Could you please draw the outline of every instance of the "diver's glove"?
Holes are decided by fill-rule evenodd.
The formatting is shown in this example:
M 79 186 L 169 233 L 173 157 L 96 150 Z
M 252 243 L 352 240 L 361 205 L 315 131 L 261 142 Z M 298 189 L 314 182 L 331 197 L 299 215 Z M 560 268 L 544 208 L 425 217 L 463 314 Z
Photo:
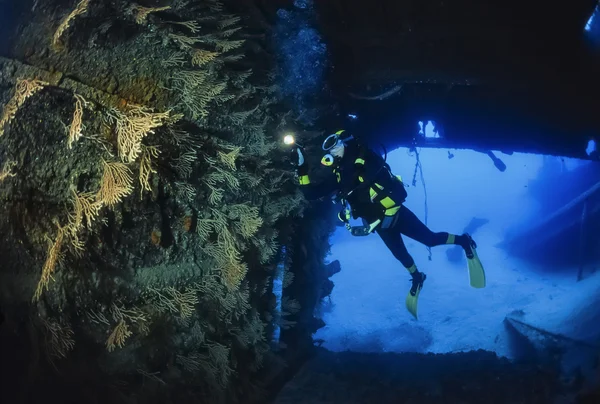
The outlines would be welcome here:
M 338 214 L 338 219 L 344 223 L 349 223 L 351 217 L 351 213 L 349 209 L 345 207 L 343 208 L 342 208 Z
M 338 214 L 338 219 L 345 224 L 346 229 L 352 232 L 352 228 L 350 224 L 351 213 L 350 211 L 347 207 L 343 207 Z
M 380 218 L 376 220 L 376 221 L 368 225 L 351 227 L 350 231 L 353 236 L 366 236 L 373 232 L 379 225 L 381 222 Z
M 292 156 L 291 156 L 293 164 L 299 167 L 303 166 L 305 162 L 304 156 L 302 152 L 300 147 L 295 147 L 292 151 Z

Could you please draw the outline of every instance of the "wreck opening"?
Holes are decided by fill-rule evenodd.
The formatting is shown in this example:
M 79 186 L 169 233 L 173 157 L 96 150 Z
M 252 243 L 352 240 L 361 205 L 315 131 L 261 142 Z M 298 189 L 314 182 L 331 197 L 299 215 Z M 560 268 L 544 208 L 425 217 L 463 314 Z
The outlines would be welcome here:
M 478 254 L 486 269 L 487 293 L 469 287 L 466 260 L 460 246 L 441 246 L 430 248 L 404 235 L 404 241 L 418 268 L 428 275 L 419 300 L 419 320 L 415 321 L 404 307 L 404 299 L 410 286 L 408 272 L 375 234 L 368 239 L 351 237 L 344 227 L 339 227 L 332 239 L 331 260 L 338 260 L 343 270 L 331 278 L 335 284 L 324 319 L 326 326 L 315 334 L 328 349 L 370 352 L 452 352 L 484 349 L 514 359 L 520 355 L 513 350 L 511 329 L 506 329 L 505 322 L 517 313 L 522 321 L 526 314 L 537 328 L 577 341 L 584 346 L 600 336 L 594 325 L 576 317 L 600 316 L 600 309 L 589 303 L 600 289 L 600 277 L 596 270 L 600 257 L 595 246 L 600 240 L 595 229 L 598 217 L 600 176 L 597 171 L 597 163 L 583 160 L 520 153 L 501 155 L 507 169 L 499 171 L 486 154 L 467 150 L 425 149 L 415 150 L 401 148 L 388 153 L 388 161 L 394 173 L 401 175 L 407 187 L 408 195 L 405 204 L 429 229 L 457 234 L 470 233 L 478 244 Z M 581 322 L 583 329 L 572 329 L 573 322 Z

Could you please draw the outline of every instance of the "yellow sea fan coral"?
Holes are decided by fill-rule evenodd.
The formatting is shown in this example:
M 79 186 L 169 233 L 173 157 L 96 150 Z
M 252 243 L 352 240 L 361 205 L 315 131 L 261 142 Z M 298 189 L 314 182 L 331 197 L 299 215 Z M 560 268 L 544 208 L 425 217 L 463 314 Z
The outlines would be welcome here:
M 61 250 L 66 232 L 66 228 L 60 226 L 57 222 L 57 235 L 55 240 L 49 248 L 46 260 L 42 269 L 42 274 L 37 286 L 32 301 L 38 301 L 44 291 L 48 289 L 50 281 L 53 279 L 52 274 L 53 274 L 61 256 Z
M 40 80 L 32 79 L 34 80 L 22 79 L 18 79 L 13 96 L 6 105 L 3 110 L 2 116 L 0 118 L 0 136 L 4 135 L 4 128 L 9 122 L 13 120 L 17 112 L 27 99 L 43 88 L 48 85 L 48 83 Z
M 97 201 L 103 205 L 111 207 L 120 202 L 123 198 L 131 193 L 133 189 L 133 180 L 131 171 L 125 164 L 116 162 L 107 162 L 103 161 L 104 169 L 99 191 L 96 196 Z
M 89 0 L 81 0 L 76 7 L 71 13 L 64 17 L 56 31 L 53 37 L 52 43 L 53 49 L 60 49 L 62 46 L 60 40 L 62 35 L 70 26 L 73 20 L 77 17 L 87 12 L 89 4 Z

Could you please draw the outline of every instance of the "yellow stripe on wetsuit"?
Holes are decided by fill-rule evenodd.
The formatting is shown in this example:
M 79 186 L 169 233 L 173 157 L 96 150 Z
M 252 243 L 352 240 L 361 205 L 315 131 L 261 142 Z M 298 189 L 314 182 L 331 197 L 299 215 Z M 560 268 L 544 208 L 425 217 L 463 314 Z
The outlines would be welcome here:
M 391 216 L 395 215 L 398 211 L 402 205 L 397 205 L 395 201 L 391 197 L 387 196 L 380 200 L 380 204 L 385 208 L 385 216 Z M 378 195 L 378 193 L 384 190 L 384 187 L 379 184 L 375 183 L 370 189 L 370 196 L 372 203 Z M 401 176 L 396 176 L 401 181 L 402 181 Z
M 310 179 L 308 175 L 301 175 L 303 176 L 299 176 L 298 180 L 300 185 L 306 185 L 310 184 Z

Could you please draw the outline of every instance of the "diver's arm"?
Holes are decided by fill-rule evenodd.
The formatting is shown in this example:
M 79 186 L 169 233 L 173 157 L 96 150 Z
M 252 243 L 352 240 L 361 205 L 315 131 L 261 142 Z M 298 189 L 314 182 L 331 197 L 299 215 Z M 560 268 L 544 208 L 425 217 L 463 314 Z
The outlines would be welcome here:
M 301 191 L 302 191 L 307 200 L 313 200 L 332 195 L 337 189 L 337 182 L 334 175 L 327 176 L 327 180 L 316 184 L 312 183 L 308 174 L 309 170 L 308 166 L 305 162 L 301 151 L 297 148 L 298 158 L 298 164 L 297 173 Z
M 300 188 L 304 195 L 307 200 L 316 200 L 321 198 L 330 196 L 337 191 L 337 185 L 334 178 L 328 178 L 328 180 L 317 184 L 301 184 Z
M 366 174 L 366 169 L 365 165 L 367 156 L 369 149 L 365 147 L 361 146 L 359 146 L 359 151 L 357 156 L 355 159 L 354 163 L 355 171 L 358 177 L 364 177 Z

